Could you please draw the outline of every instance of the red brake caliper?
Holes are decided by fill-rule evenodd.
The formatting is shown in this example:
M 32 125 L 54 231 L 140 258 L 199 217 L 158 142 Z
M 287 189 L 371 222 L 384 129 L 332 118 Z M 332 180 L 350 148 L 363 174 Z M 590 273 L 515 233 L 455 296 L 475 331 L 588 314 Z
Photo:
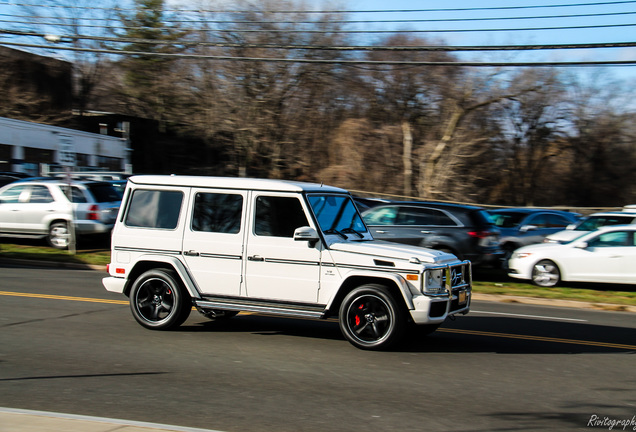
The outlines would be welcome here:
M 355 322 L 356 326 L 359 326 L 361 322 L 361 319 L 359 315 L 356 315 L 355 318 Z M 362 310 L 364 307 L 364 305 L 362 304 L 357 308 L 360 310 Z

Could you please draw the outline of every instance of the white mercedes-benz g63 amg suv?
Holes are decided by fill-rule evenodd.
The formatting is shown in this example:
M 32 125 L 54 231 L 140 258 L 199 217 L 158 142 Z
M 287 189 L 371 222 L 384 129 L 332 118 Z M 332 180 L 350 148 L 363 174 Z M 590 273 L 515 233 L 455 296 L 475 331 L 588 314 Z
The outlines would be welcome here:
M 226 319 L 244 311 L 299 317 L 322 318 L 337 317 L 343 334 L 354 346 L 364 349 L 385 349 L 396 343 L 410 324 L 422 325 L 432 332 L 450 315 L 468 313 L 471 296 L 471 267 L 469 261 L 460 261 L 454 255 L 429 249 L 373 240 L 347 190 L 318 184 L 258 179 L 184 176 L 133 176 L 129 180 L 112 236 L 112 257 L 103 284 L 107 290 L 128 295 L 133 316 L 142 326 L 152 329 L 169 329 L 182 325 L 194 307 L 210 319 Z

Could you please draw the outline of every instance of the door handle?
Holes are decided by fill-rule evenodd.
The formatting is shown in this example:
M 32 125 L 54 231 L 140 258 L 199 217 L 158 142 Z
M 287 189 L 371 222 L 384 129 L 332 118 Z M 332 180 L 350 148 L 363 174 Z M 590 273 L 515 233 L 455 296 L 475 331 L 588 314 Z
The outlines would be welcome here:
M 429 234 L 433 233 L 431 231 L 427 231 L 423 230 L 424 231 L 420 231 L 420 233 L 425 234 Z
M 254 255 L 252 256 L 248 256 L 248 260 L 251 261 L 262 261 L 266 260 L 262 257 L 258 255 Z
M 188 251 L 184 251 L 183 254 L 183 255 L 188 256 L 200 256 L 200 253 L 196 251 L 192 250 Z
M 381 234 L 385 234 L 386 232 L 387 231 L 379 230 L 375 230 L 376 233 Z

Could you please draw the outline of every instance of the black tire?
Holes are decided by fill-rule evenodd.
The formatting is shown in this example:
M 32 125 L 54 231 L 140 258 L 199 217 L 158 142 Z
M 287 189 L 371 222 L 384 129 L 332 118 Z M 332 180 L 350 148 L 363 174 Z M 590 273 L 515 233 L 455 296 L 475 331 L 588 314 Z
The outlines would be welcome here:
M 511 243 L 505 243 L 507 244 L 501 246 L 501 248 L 504 252 L 501 260 L 501 267 L 505 270 L 509 269 L 508 263 L 513 253 L 519 246 L 515 244 Z
M 344 299 L 341 305 L 339 313 L 339 321 L 341 330 L 346 339 L 357 348 L 369 350 L 375 350 L 386 349 L 398 343 L 402 337 L 406 326 L 406 317 L 403 310 L 385 286 L 377 284 L 368 284 L 359 287 L 350 292 Z
M 67 222 L 55 222 L 49 227 L 49 231 L 46 239 L 48 244 L 52 247 L 58 249 L 63 250 L 68 249 L 70 243 L 71 237 Z
M 173 271 L 161 269 L 154 269 L 145 272 L 135 280 L 130 293 L 130 305 L 132 313 L 137 322 L 146 328 L 158 330 L 168 330 L 180 326 L 188 317 L 192 308 L 191 298 L 189 294 Z
M 541 260 L 534 265 L 532 271 L 532 282 L 536 285 L 542 287 L 554 287 L 560 282 L 561 278 L 558 266 L 552 260 Z

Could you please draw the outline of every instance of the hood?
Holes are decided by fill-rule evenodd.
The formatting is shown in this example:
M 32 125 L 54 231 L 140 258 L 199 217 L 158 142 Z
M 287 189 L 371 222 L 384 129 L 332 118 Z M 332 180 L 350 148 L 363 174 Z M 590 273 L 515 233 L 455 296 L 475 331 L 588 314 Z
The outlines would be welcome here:
M 564 244 L 554 242 L 556 243 L 540 243 L 524 246 L 515 250 L 514 253 L 539 253 L 542 251 L 558 250 L 570 247 L 569 245 Z
M 427 263 L 442 264 L 450 262 L 455 262 L 459 259 L 455 255 L 431 249 L 386 241 L 376 240 L 371 241 L 357 242 L 340 242 L 332 244 L 329 248 L 333 251 L 347 252 L 364 255 L 409 261 L 413 258 L 416 258 L 423 263 Z
M 551 234 L 546 237 L 549 241 L 563 242 L 567 242 L 588 233 L 589 231 L 565 230 Z

